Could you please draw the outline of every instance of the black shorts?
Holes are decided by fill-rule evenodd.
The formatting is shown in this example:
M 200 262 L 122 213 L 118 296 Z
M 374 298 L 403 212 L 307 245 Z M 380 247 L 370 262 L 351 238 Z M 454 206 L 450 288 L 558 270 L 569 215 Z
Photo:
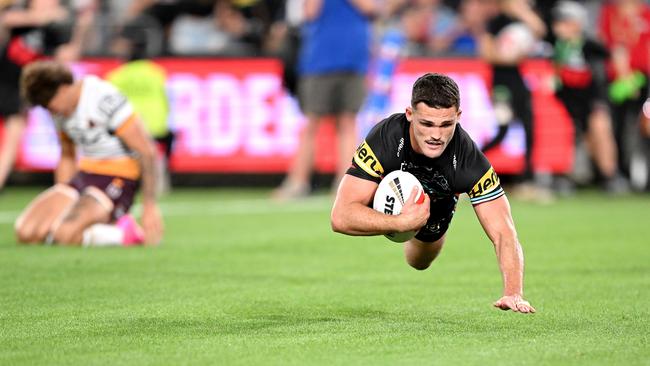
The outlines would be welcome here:
M 79 193 L 83 193 L 86 188 L 92 186 L 101 190 L 110 198 L 114 205 L 111 215 L 112 220 L 116 220 L 128 212 L 133 202 L 139 185 L 138 181 L 128 179 L 114 176 L 101 175 L 82 172 L 78 172 L 68 184 L 76 189 Z
M 589 127 L 588 123 L 591 113 L 597 108 L 607 108 L 607 100 L 600 98 L 594 87 L 582 89 L 568 88 L 564 87 L 555 94 L 565 107 L 574 124 L 577 134 L 583 134 L 587 132 Z
M 20 96 L 19 86 L 19 82 L 21 71 L 21 67 L 10 61 L 4 55 L 0 55 L 0 118 L 22 113 L 25 109 Z
M 458 200 L 457 196 L 440 198 L 432 198 L 430 195 L 430 215 L 425 226 L 420 229 L 415 236 L 416 239 L 425 242 L 432 243 L 440 239 L 445 234 L 448 229 L 455 212 L 456 204 Z

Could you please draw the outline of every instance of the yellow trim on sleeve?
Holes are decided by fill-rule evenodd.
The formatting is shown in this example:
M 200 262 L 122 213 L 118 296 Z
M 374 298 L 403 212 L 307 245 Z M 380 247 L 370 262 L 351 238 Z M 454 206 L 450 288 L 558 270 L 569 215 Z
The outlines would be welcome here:
M 376 156 L 365 140 L 357 149 L 354 156 L 354 162 L 367 173 L 373 177 L 380 177 L 384 173 L 384 169 Z
M 499 178 L 493 168 L 494 167 L 490 167 L 486 173 L 478 180 L 470 192 L 468 192 L 469 197 L 472 198 L 483 196 L 496 189 L 500 186 L 500 182 Z

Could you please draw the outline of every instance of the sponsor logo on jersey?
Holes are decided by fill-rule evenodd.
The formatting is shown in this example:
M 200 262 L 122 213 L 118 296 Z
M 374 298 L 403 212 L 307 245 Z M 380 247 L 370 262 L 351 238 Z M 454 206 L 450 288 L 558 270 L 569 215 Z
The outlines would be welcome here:
M 470 198 L 474 198 L 483 196 L 495 190 L 500 186 L 500 182 L 498 177 L 496 173 L 491 166 L 490 169 L 481 177 L 468 194 Z
M 399 157 L 402 150 L 404 146 L 404 138 L 401 138 L 399 142 L 398 148 L 397 151 L 397 157 Z
M 384 173 L 384 169 L 374 153 L 365 140 L 357 149 L 354 158 L 355 163 L 367 173 L 374 177 L 380 177 Z

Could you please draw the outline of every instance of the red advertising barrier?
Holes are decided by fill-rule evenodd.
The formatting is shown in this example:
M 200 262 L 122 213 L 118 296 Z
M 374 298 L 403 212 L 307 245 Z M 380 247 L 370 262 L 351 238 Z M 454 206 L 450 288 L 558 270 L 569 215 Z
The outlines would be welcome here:
M 172 170 L 176 172 L 233 173 L 281 173 L 287 170 L 297 147 L 299 134 L 305 122 L 294 99 L 288 95 L 282 87 L 282 65 L 274 59 L 161 59 L 156 61 L 168 72 L 167 88 L 170 101 L 169 126 L 177 134 L 171 161 Z M 480 145 L 496 133 L 496 122 L 489 98 L 490 68 L 480 60 L 446 59 L 442 60 L 407 60 L 401 63 L 392 79 L 390 105 L 385 114 L 403 111 L 409 102 L 411 85 L 421 73 L 433 71 L 450 74 L 459 84 L 461 91 L 462 124 Z M 535 120 L 535 139 L 534 164 L 536 169 L 548 172 L 565 172 L 571 169 L 573 156 L 573 128 L 563 109 L 551 92 L 552 70 L 546 61 L 530 61 L 522 69 L 532 91 Z M 59 156 L 58 142 L 49 116 L 41 108 L 30 111 L 28 128 L 21 144 L 18 159 L 18 169 L 30 171 L 53 169 Z M 517 173 L 523 168 L 523 131 L 514 125 L 502 145 L 487 155 L 499 173 Z M 333 172 L 336 159 L 335 134 L 332 124 L 325 124 L 319 136 L 317 144 L 316 170 L 320 172 Z M 119 64 L 116 60 L 90 59 L 72 66 L 77 77 L 87 74 L 104 75 Z

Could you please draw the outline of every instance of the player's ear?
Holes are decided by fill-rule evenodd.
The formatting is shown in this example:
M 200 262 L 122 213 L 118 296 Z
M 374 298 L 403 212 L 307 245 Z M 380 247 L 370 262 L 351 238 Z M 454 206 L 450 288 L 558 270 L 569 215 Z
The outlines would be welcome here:
M 411 106 L 407 106 L 405 112 L 406 117 L 409 122 L 412 122 L 413 116 L 413 111 Z
M 456 115 L 457 120 L 459 120 L 461 116 L 462 112 L 462 110 L 460 109 L 458 109 L 457 116 Z

